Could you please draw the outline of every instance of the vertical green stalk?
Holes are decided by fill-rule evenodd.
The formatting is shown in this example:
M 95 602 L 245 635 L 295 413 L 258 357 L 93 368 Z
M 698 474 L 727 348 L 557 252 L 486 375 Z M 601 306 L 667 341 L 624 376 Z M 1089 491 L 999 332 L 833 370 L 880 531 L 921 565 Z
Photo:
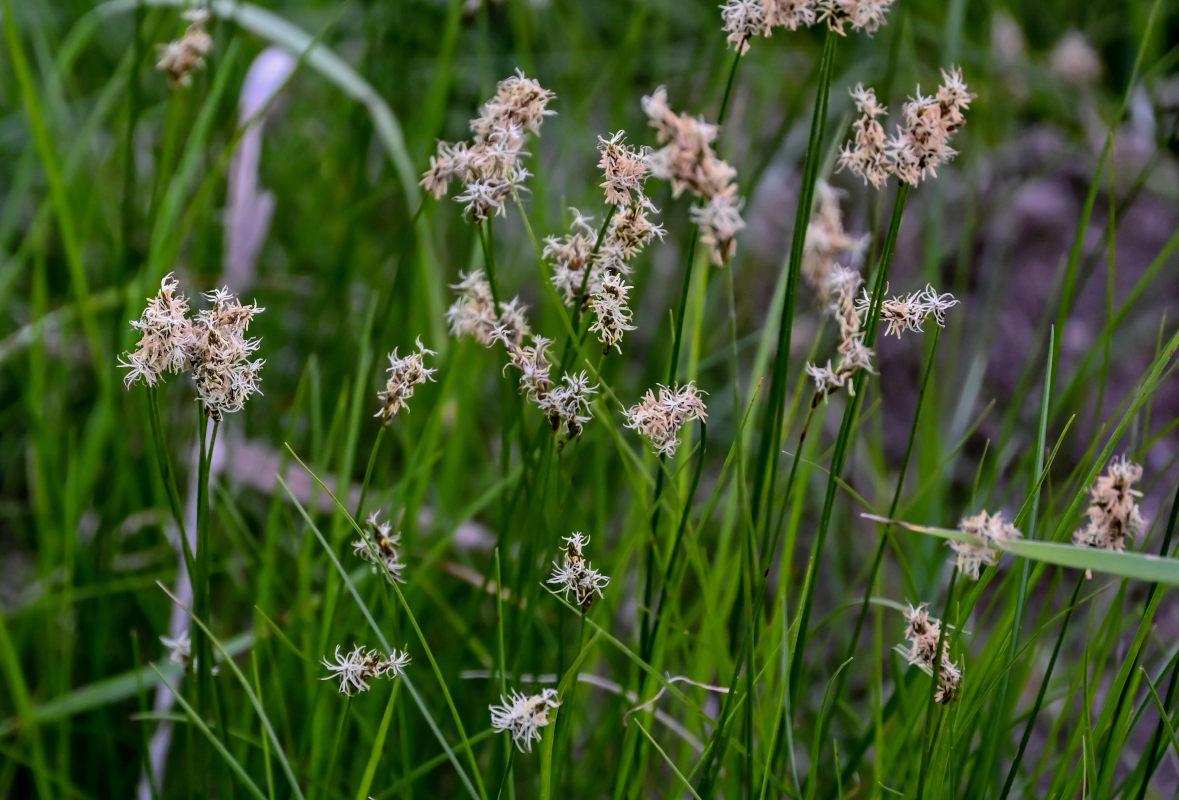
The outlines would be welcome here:
M 763 428 L 753 479 L 752 514 L 755 526 L 762 522 L 762 503 L 775 480 L 783 433 L 782 428 L 795 299 L 799 282 L 803 252 L 822 155 L 822 146 L 825 130 L 837 35 L 828 29 L 825 36 L 818 74 L 818 85 L 804 165 L 784 290 L 784 300 L 780 318 L 776 350 Z M 766 530 L 763 534 L 763 553 L 765 549 Z
M 904 456 L 902 460 L 893 497 L 889 507 L 888 518 L 895 519 L 915 443 L 922 406 L 927 393 L 940 338 L 940 327 L 935 327 L 918 396 Z M 859 641 L 870 607 L 870 601 L 882 563 L 885 550 L 890 539 L 891 525 L 885 523 L 882 527 L 852 635 L 841 663 L 845 663 L 855 657 Z M 833 701 L 830 707 L 834 708 L 842 694 L 848 670 L 842 670 L 835 679 L 835 686 L 832 692 Z M 823 743 L 826 726 L 830 719 L 830 714 L 824 714 L 818 719 L 816 741 Z
M 1029 712 L 1027 721 L 1016 752 L 1009 769 L 1000 796 L 1000 800 L 1005 800 L 1011 792 L 1021 762 L 1029 742 L 1064 640 L 1073 613 L 1076 607 L 1080 591 L 1085 582 L 1085 576 L 1082 572 L 1078 578 L 1065 613 L 1062 623 L 1032 706 Z
M 851 443 L 851 437 L 863 392 L 865 373 L 861 370 L 852 380 L 854 392 L 850 391 L 832 459 L 820 521 L 811 554 L 811 567 L 807 573 L 799 609 L 799 618 L 790 671 L 790 697 L 792 708 L 797 703 L 809 624 L 814 597 L 815 585 L 814 576 L 818 573 L 831 520 L 835 498 Z M 864 323 L 864 345 L 870 348 L 874 343 L 882 304 L 905 206 L 910 187 L 902 182 L 897 190 L 892 217 L 876 273 L 871 305 Z
M 209 540 L 209 481 L 211 462 L 220 422 L 216 420 L 209 426 L 204 407 L 200 405 L 198 409 L 198 436 L 200 444 L 197 491 L 197 537 L 196 570 L 192 575 L 193 603 L 196 617 L 211 628 L 212 624 L 210 609 L 210 580 L 211 544 Z M 223 734 L 226 730 L 220 704 L 213 702 L 212 671 L 212 652 L 209 639 L 200 625 L 192 630 L 193 651 L 197 676 L 197 709 L 202 719 L 207 719 L 210 708 L 217 708 L 218 723 Z
M 173 518 L 177 526 L 181 542 L 181 551 L 189 576 L 195 575 L 195 560 L 187 535 L 185 522 L 178 489 L 161 422 L 157 387 L 149 386 L 147 391 L 149 410 L 149 420 L 156 461 L 168 499 Z

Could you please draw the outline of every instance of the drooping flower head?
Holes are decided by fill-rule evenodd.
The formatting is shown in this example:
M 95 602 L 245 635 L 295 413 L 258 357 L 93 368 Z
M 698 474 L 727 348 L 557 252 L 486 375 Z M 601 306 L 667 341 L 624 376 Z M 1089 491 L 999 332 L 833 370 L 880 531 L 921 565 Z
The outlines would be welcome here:
M 917 607 L 909 606 L 905 612 L 906 624 L 905 637 L 911 645 L 907 653 L 908 663 L 919 667 L 936 678 L 937 686 L 934 697 L 936 702 L 945 704 L 955 700 L 962 680 L 962 669 L 949 657 L 948 636 L 943 637 L 941 621 L 929 616 L 926 603 L 921 603 Z M 942 644 L 939 657 L 939 640 Z

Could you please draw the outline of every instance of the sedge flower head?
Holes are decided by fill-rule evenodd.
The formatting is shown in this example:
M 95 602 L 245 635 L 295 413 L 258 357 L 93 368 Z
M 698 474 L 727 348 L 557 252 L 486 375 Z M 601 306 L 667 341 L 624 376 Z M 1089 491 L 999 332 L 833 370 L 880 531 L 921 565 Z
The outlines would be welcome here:
M 157 46 L 158 57 L 157 68 L 168 73 L 171 86 L 176 87 L 186 87 L 192 84 L 191 72 L 204 66 L 204 58 L 212 49 L 214 43 L 212 38 L 205 29 L 211 16 L 207 9 L 190 9 L 182 13 L 183 18 L 190 23 L 183 34 L 179 39 Z
M 657 454 L 669 458 L 674 456 L 680 444 L 680 430 L 691 420 L 707 421 L 707 413 L 701 392 L 692 381 L 680 387 L 671 387 L 658 384 L 658 395 L 650 388 L 639 402 L 625 411 L 627 421 L 625 427 L 638 431 L 649 443 Z
M 934 701 L 945 704 L 956 698 L 962 679 L 962 669 L 949 658 L 947 637 L 943 637 L 941 621 L 929 616 L 925 602 L 915 607 L 909 605 L 905 613 L 906 624 L 905 637 L 910 645 L 907 655 L 908 664 L 917 666 L 929 674 L 936 675 L 937 685 Z M 940 658 L 938 652 L 939 640 L 941 644 Z
M 594 569 L 585 557 L 584 550 L 590 539 L 579 532 L 574 532 L 571 536 L 563 537 L 566 544 L 561 562 L 554 561 L 552 574 L 547 582 L 558 586 L 567 600 L 571 593 L 576 603 L 583 611 L 588 610 L 595 596 L 602 597 L 604 588 L 609 584 L 610 578 Z
M 260 339 L 245 337 L 254 315 L 265 310 L 256 304 L 243 305 L 226 287 L 206 293 L 204 297 L 212 306 L 199 312 L 194 323 L 190 354 L 195 386 L 207 416 L 214 421 L 222 420 L 224 414 L 240 411 L 250 396 L 261 393 L 258 384 L 264 360 L 249 358 L 260 346 Z
M 499 82 L 496 94 L 481 107 L 479 115 L 470 121 L 471 141 L 457 143 L 439 142 L 420 184 L 437 199 L 448 194 L 450 181 L 456 178 L 465 188 L 453 198 L 464 205 L 464 215 L 477 224 L 493 216 L 503 215 L 506 202 L 520 191 L 529 173 L 521 160 L 529 154 L 524 150 L 527 134 L 539 135 L 542 118 L 556 113 L 547 106 L 556 96 L 536 81 L 518 72 Z
M 368 681 L 377 678 L 396 678 L 402 674 L 411 661 L 407 652 L 395 650 L 388 654 L 359 645 L 342 656 L 338 644 L 335 649 L 333 662 L 324 657 L 321 662 L 329 671 L 329 675 L 320 680 L 339 680 L 339 691 L 347 696 L 368 691 L 370 687 Z
M 658 87 L 653 94 L 642 99 L 642 106 L 657 134 L 657 141 L 664 146 L 651 154 L 649 159 L 651 175 L 670 181 L 674 197 L 687 190 L 702 201 L 702 207 L 692 210 L 693 221 L 700 225 L 703 239 L 712 246 L 712 262 L 720 266 L 731 260 L 735 246 L 735 234 L 745 226 L 740 215 L 741 202 L 737 195 L 736 170 L 717 156 L 712 146 L 720 132 L 717 126 L 683 113 L 677 114 L 670 109 L 665 87 Z
M 628 304 L 628 295 L 631 288 L 618 273 L 609 273 L 602 281 L 600 289 L 590 298 L 589 305 L 596 318 L 590 327 L 590 331 L 595 333 L 607 352 L 612 348 L 622 352 L 619 344 L 625 332 L 636 328 L 630 324 L 633 315 Z
M 520 752 L 531 752 L 532 743 L 541 739 L 540 729 L 550 724 L 550 711 L 560 706 L 556 689 L 545 689 L 535 695 L 525 695 L 515 690 L 511 691 L 508 696 L 501 696 L 499 705 L 489 705 L 492 729 L 497 732 L 508 732 Z
M 633 149 L 625 144 L 625 132 L 620 130 L 614 133 L 610 138 L 598 137 L 598 151 L 602 154 L 598 165 L 603 171 L 605 180 L 601 185 L 605 192 L 607 204 L 616 206 L 625 207 L 644 197 L 643 186 L 650 171 L 649 162 L 649 148 Z
M 377 512 L 372 512 L 367 519 L 368 535 L 352 543 L 354 555 L 373 564 L 373 572 L 382 572 L 388 582 L 405 583 L 402 573 L 406 565 L 401 561 L 400 532 L 394 532 L 391 525 L 381 521 Z
M 149 386 L 156 386 L 166 373 L 176 374 L 191 368 L 189 357 L 194 334 L 191 322 L 188 318 L 189 307 L 185 296 L 177 293 L 178 283 L 170 272 L 162 279 L 159 291 L 155 297 L 149 298 L 139 320 L 129 323 L 141 334 L 137 349 L 121 356 L 118 362 L 119 366 L 130 370 L 123 378 L 127 387 L 141 380 Z
M 445 316 L 453 336 L 469 335 L 485 346 L 490 346 L 497 340 L 496 331 L 502 329 L 507 337 L 517 345 L 531 333 L 525 314 L 526 308 L 515 298 L 509 302 L 500 301 L 497 314 L 491 286 L 480 269 L 467 274 L 460 272 L 460 282 L 451 286 L 459 295 L 447 311 Z
M 1075 545 L 1114 551 L 1121 551 L 1145 530 L 1145 521 L 1141 513 L 1136 499 L 1143 494 L 1132 486 L 1142 478 L 1143 471 L 1141 466 L 1126 459 L 1124 455 L 1111 460 L 1104 475 L 1099 476 L 1089 490 L 1090 504 L 1087 510 L 1088 523 L 1073 534 L 1073 541 Z
M 984 510 L 978 514 L 962 519 L 959 524 L 959 531 L 975 537 L 975 541 L 969 542 L 950 540 L 948 544 L 955 554 L 957 569 L 964 575 L 974 580 L 978 580 L 981 566 L 986 565 L 995 565 L 1000 552 L 990 545 L 999 544 L 1021 538 L 1022 534 L 1015 526 L 1005 521 L 1002 511 L 992 516 Z
M 188 631 L 183 631 L 176 637 L 163 636 L 159 637 L 161 643 L 169 650 L 168 657 L 171 662 L 187 666 L 191 660 L 192 656 L 192 648 L 191 639 Z
M 425 355 L 435 355 L 434 351 L 425 348 L 419 337 L 416 341 L 418 351 L 399 358 L 397 348 L 388 356 L 390 365 L 387 370 L 386 388 L 377 394 L 382 406 L 374 416 L 385 420 L 385 425 L 391 424 L 393 418 L 401 408 L 408 410 L 407 401 L 414 394 L 415 386 L 434 380 L 433 375 L 437 369 L 424 367 Z

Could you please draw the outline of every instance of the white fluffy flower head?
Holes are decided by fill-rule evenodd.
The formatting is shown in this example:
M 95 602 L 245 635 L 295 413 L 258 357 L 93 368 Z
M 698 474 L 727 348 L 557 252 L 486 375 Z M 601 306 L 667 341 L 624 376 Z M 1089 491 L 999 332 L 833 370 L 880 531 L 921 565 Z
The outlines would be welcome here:
M 560 705 L 556 690 L 546 688 L 538 695 L 525 695 L 513 689 L 508 696 L 501 696 L 501 705 L 489 705 L 492 729 L 497 732 L 509 732 L 520 752 L 531 752 L 532 743 L 541 739 L 540 729 L 550 724 L 549 712 Z
M 353 542 L 354 555 L 373 564 L 373 572 L 382 572 L 389 582 L 405 583 L 402 575 L 405 565 L 401 560 L 400 543 L 400 532 L 394 532 L 391 525 L 381 521 L 377 512 L 372 512 L 367 519 L 369 530 L 368 536 Z
M 339 691 L 347 696 L 368 691 L 370 687 L 368 681 L 375 678 L 395 678 L 403 674 L 405 668 L 412 661 L 406 651 L 395 651 L 387 654 L 358 645 L 347 654 L 341 655 L 340 646 L 336 645 L 333 662 L 324 657 L 321 662 L 329 671 L 329 675 L 320 680 L 339 680 Z
M 552 574 L 547 582 L 558 586 L 568 601 L 570 593 L 584 612 L 592 604 L 595 594 L 602 598 L 604 587 L 609 584 L 610 578 L 595 570 L 584 556 L 584 548 L 589 544 L 589 537 L 575 531 L 572 535 L 562 538 L 566 542 L 561 563 L 554 561 Z

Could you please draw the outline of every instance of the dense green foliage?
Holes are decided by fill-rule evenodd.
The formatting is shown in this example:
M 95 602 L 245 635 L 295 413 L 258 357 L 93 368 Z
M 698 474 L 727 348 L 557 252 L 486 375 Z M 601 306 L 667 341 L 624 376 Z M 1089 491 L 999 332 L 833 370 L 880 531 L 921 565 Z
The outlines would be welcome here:
M 465 10 L 462 0 L 214 3 L 213 48 L 188 87 L 170 88 L 154 48 L 185 30 L 173 1 L 2 0 L 0 69 L 0 796 L 128 797 L 163 767 L 158 796 L 375 797 L 1173 797 L 1179 782 L 1174 535 L 1179 451 L 1176 128 L 1179 9 L 1169 1 L 1013 4 L 899 0 L 876 35 L 777 30 L 735 59 L 714 3 L 507 1 Z M 694 199 L 647 184 L 667 234 L 633 261 L 633 325 L 616 352 L 568 335 L 583 320 L 552 291 L 540 240 L 569 231 L 570 206 L 603 220 L 596 137 L 624 128 L 632 144 L 658 146 L 639 101 L 664 84 L 673 108 L 722 123 L 716 150 L 737 169 L 746 222 L 731 264 L 714 267 L 688 216 Z M 259 184 L 274 195 L 274 215 L 242 300 L 256 300 L 262 394 L 219 424 L 211 464 L 196 447 L 206 421 L 186 375 L 125 389 L 117 360 L 138 338 L 129 324 L 170 271 L 192 302 L 225 280 L 226 195 L 240 136 L 236 104 L 249 66 L 270 43 L 302 55 L 265 125 Z M 874 301 L 930 283 L 958 297 L 943 327 L 894 339 L 874 330 L 879 375 L 858 374 L 854 393 L 817 398 L 803 364 L 835 357 L 836 329 L 799 276 L 803 236 L 791 236 L 817 178 L 841 187 L 846 229 L 870 234 L 863 270 Z M 460 140 L 480 105 L 517 66 L 557 95 L 539 136 L 529 140 L 527 192 L 481 227 L 417 185 L 438 139 Z M 856 113 L 847 90 L 862 81 L 893 109 L 957 64 L 976 97 L 953 144 L 959 156 L 918 187 L 873 189 L 836 167 Z M 553 339 L 553 362 L 589 372 L 598 389 L 582 436 L 563 443 L 518 388 L 502 351 L 449 335 L 445 315 L 460 273 L 493 267 L 499 296 L 520 295 L 534 329 Z M 1140 463 L 1146 529 L 1125 555 L 1063 547 L 1085 522 L 1089 486 L 1118 454 Z M 708 421 L 688 425 L 676 456 L 658 459 L 622 414 L 655 384 L 692 381 L 707 393 Z M 955 570 L 945 533 L 864 519 L 865 514 L 946 530 L 982 509 L 1005 510 L 1025 536 L 976 582 Z M 934 703 L 935 681 L 906 662 L 905 607 L 927 602 L 964 677 L 952 703 Z M 410 652 L 406 674 L 350 698 L 338 693 L 320 659 L 356 644 Z M 490 728 L 489 707 L 510 689 L 536 692 L 555 686 L 561 703 L 529 754 Z M 584 614 L 545 582 L 573 530 L 591 536 L 586 556 L 611 582 Z M 420 337 L 437 372 L 385 427 L 375 417 L 388 352 L 410 353 Z M 405 584 L 385 581 L 352 553 L 372 510 L 400 530 Z M 179 623 L 173 595 L 196 612 L 194 669 L 171 663 L 159 640 Z M 1089 38 L 1101 72 L 1071 77 L 1055 46 L 1073 29 Z M 187 594 L 177 517 L 197 536 L 195 605 Z

